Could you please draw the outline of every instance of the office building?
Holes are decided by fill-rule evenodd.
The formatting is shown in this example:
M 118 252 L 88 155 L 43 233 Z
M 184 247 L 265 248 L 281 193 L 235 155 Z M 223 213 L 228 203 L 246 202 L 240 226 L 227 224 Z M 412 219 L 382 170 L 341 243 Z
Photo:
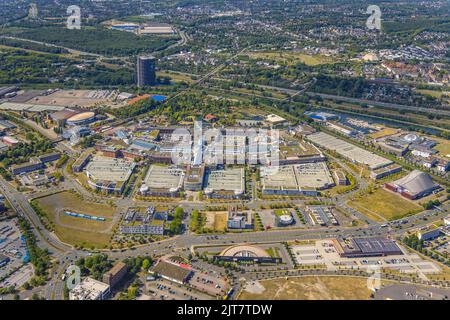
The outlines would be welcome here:
M 110 286 L 104 283 L 88 277 L 86 278 L 74 288 L 70 291 L 69 296 L 69 300 L 105 300 L 109 296 L 110 292 Z
M 114 288 L 123 278 L 127 273 L 127 267 L 125 263 L 121 262 L 119 262 L 109 271 L 104 274 L 103 277 L 103 282 L 109 285 L 111 287 L 109 288 Z
M 137 73 L 136 78 L 138 87 L 142 87 L 150 85 L 156 85 L 156 75 L 155 71 L 156 59 L 152 56 L 138 56 L 137 61 Z

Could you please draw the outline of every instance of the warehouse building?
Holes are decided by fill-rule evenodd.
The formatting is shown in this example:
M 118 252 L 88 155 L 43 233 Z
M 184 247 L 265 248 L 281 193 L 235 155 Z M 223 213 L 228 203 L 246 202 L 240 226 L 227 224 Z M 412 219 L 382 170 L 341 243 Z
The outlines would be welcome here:
M 330 150 L 332 150 L 336 152 L 345 158 L 353 162 L 357 163 L 361 165 L 366 165 L 371 170 L 375 170 L 389 165 L 393 163 L 391 160 L 386 159 L 366 150 L 342 140 L 335 137 L 326 133 L 319 132 L 306 136 L 309 140 L 320 147 Z

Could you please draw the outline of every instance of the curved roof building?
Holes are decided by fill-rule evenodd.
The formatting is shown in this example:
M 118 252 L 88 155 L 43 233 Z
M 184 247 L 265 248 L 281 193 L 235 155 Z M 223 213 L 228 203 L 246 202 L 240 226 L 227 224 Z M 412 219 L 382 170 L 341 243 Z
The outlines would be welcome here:
M 94 112 L 83 112 L 78 114 L 77 114 L 67 119 L 67 123 L 71 125 L 80 125 L 89 123 L 95 120 L 95 116 L 96 116 Z
M 440 188 L 440 186 L 434 182 L 429 174 L 422 172 L 418 170 L 414 170 L 406 176 L 398 180 L 385 185 L 389 189 L 400 193 L 407 198 L 412 199 L 417 199 L 427 195 Z

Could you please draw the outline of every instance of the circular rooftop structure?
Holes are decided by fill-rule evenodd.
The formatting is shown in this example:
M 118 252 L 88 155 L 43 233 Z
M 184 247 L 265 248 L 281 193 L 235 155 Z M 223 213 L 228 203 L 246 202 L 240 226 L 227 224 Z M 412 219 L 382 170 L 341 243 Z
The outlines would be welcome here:
M 408 134 L 403 137 L 404 140 L 411 143 L 416 141 L 420 138 L 415 134 Z
M 70 124 L 77 125 L 85 123 L 87 123 L 94 120 L 96 115 L 95 114 L 94 112 L 84 112 L 77 114 L 69 118 L 67 121 Z
M 280 224 L 285 225 L 289 225 L 293 223 L 293 217 L 290 215 L 281 215 L 279 218 L 279 220 Z
M 249 245 L 236 245 L 238 246 L 234 246 L 227 248 L 221 252 L 220 256 L 235 257 L 250 257 L 259 258 L 263 257 L 270 258 L 270 255 L 264 250 L 258 247 Z

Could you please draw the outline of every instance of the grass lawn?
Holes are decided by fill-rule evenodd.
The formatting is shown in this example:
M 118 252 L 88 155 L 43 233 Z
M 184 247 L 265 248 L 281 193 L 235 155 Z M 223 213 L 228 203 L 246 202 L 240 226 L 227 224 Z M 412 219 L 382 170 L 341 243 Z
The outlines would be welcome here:
M 276 209 L 275 211 L 274 209 L 274 214 L 279 217 L 279 216 L 286 215 L 291 215 L 290 211 L 287 209 Z
M 391 135 L 395 134 L 399 131 L 397 129 L 391 128 L 383 128 L 383 129 L 377 132 L 376 132 L 369 134 L 370 138 L 375 139 Z
M 278 51 L 280 52 L 254 52 L 249 54 L 251 58 L 262 59 L 270 59 L 274 60 L 278 62 L 282 62 L 290 64 L 295 64 L 300 62 L 310 66 L 313 66 L 323 64 L 333 63 L 333 59 L 325 56 L 317 55 L 310 55 L 294 52 L 284 52 Z
M 214 231 L 223 232 L 226 230 L 227 226 L 228 216 L 228 212 L 207 212 L 206 215 L 206 221 L 205 228 L 209 229 L 213 229 Z
M 217 231 L 223 232 L 226 230 L 227 226 L 228 217 L 228 213 L 218 213 L 215 215 L 214 224 L 214 229 Z
M 162 71 L 156 73 L 158 77 L 169 77 L 175 82 L 185 82 L 189 84 L 193 83 L 195 81 L 188 75 L 186 75 L 177 73 L 167 72 Z
M 441 91 L 433 90 L 428 90 L 425 89 L 421 90 L 417 90 L 415 91 L 424 95 L 428 95 L 433 97 L 436 98 L 441 98 L 443 96 L 450 96 L 450 93 Z
M 444 157 L 446 156 L 450 157 L 450 140 L 448 140 L 440 138 L 435 137 L 431 137 L 431 139 L 435 140 L 439 143 L 433 148 L 436 149 L 438 152 L 439 150 L 440 155 Z
M 373 193 L 353 201 L 348 202 L 350 206 L 356 209 L 370 218 L 376 221 L 395 220 L 411 214 L 417 213 L 423 210 L 421 206 L 403 198 L 399 195 L 393 193 L 380 188 Z
M 363 300 L 369 300 L 372 292 L 367 287 L 367 279 L 354 277 L 342 277 L 324 276 L 322 277 L 314 276 L 301 277 L 284 279 L 277 279 L 260 281 L 260 286 L 255 290 L 249 288 L 241 293 L 238 300 L 350 300 L 354 299 Z
M 110 232 L 113 223 L 112 219 L 116 210 L 110 206 L 105 204 L 100 204 L 88 202 L 84 200 L 77 195 L 69 192 L 64 192 L 52 195 L 37 200 L 41 208 L 48 214 L 49 218 L 55 225 L 55 231 L 58 237 L 63 241 L 72 244 L 84 244 L 88 246 L 92 246 L 101 247 L 109 244 L 112 233 Z M 87 219 L 70 217 L 63 214 L 63 209 L 71 210 L 80 213 L 92 215 L 106 218 L 106 222 L 92 221 Z

